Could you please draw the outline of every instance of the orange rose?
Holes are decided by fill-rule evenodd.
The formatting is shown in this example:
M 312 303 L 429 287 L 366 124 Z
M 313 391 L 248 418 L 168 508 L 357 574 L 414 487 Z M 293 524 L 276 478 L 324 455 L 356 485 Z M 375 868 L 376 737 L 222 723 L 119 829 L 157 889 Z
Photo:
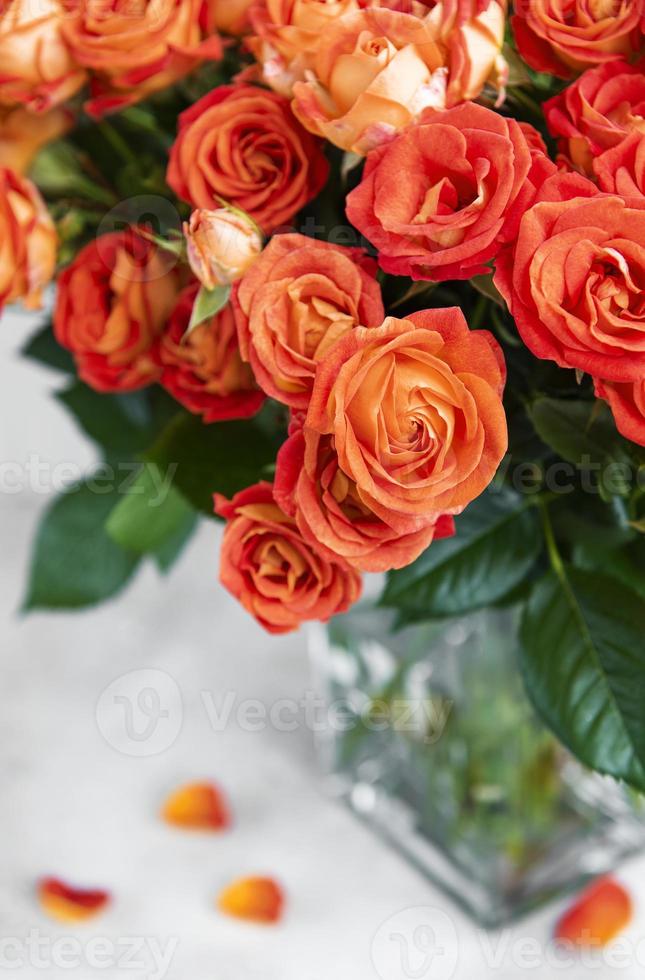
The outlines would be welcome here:
M 636 51 L 643 42 L 639 25 L 643 11 L 642 0 L 566 0 L 522 0 L 515 4 L 515 13 L 511 21 L 517 47 L 521 55 L 534 70 L 568 78 L 581 72 L 591 65 L 596 65 L 629 56 Z
M 359 325 L 371 327 L 381 324 L 384 314 L 380 288 L 374 277 L 375 266 L 362 250 L 338 247 L 296 234 L 283 234 L 273 238 L 256 263 L 241 281 L 234 296 L 234 302 L 242 355 L 251 365 L 258 382 L 267 394 L 293 408 L 305 409 L 308 404 L 317 364 L 338 338 Z
M 35 5 L 27 0 L 5 0 L 0 6 L 0 105 L 23 103 L 33 110 L 43 111 L 72 97 L 85 83 L 85 73 L 74 60 L 62 37 L 61 30 L 66 14 L 62 3 L 57 0 L 39 0 Z
M 645 215 L 645 200 L 627 200 L 599 192 L 595 185 L 578 174 L 558 173 L 545 181 L 533 206 L 522 217 L 516 244 L 503 253 L 496 262 L 495 282 L 508 304 L 524 342 L 537 357 L 552 360 L 563 368 L 574 368 L 604 379 L 622 382 L 641 380 L 645 373 Z
M 73 115 L 63 108 L 55 108 L 44 114 L 36 114 L 20 106 L 0 108 L 0 158 L 4 166 L 18 173 L 25 173 L 41 148 L 65 134 L 72 127 Z
M 249 18 L 249 11 L 254 0 L 209 0 L 215 25 L 218 30 L 231 35 L 238 36 L 243 34 L 250 27 Z
M 154 346 L 175 304 L 179 287 L 178 275 L 173 267 L 173 257 L 137 234 L 134 228 L 101 236 L 84 247 L 59 278 L 54 323 L 55 335 L 59 343 L 74 354 L 80 378 L 98 391 L 124 391 L 137 389 L 158 380 L 161 372 L 154 354 Z
M 70 0 L 73 16 L 68 17 L 63 27 L 64 35 L 78 63 L 94 71 L 92 99 L 85 108 L 95 116 L 122 108 L 170 85 L 193 69 L 205 59 L 219 59 L 222 55 L 222 47 L 209 11 L 203 0 L 160 0 L 154 3 L 142 0 Z
M 623 436 L 641 446 L 645 446 L 645 378 L 632 383 L 606 382 L 596 378 L 595 383 L 596 395 L 608 402 L 612 410 L 618 429 Z
M 56 266 L 57 240 L 56 230 L 42 199 L 32 182 L 3 167 L 0 171 L 0 311 L 5 304 L 21 299 L 26 309 L 38 309 L 41 305 L 42 290 L 52 279 Z
M 267 234 L 289 221 L 305 204 L 316 196 L 325 184 L 329 173 L 329 166 L 320 146 L 293 118 L 288 101 L 275 93 L 247 84 L 219 86 L 180 115 L 178 136 L 171 150 L 167 180 L 177 195 L 197 208 L 211 209 L 218 206 L 218 198 L 222 198 L 249 214 Z
M 614 148 L 606 151 L 594 160 L 593 167 L 599 186 L 603 191 L 616 194 L 625 199 L 641 197 L 645 201 L 645 133 L 634 132 Z
M 240 357 L 232 307 L 227 306 L 209 320 L 199 325 L 184 339 L 189 325 L 193 307 L 199 288 L 198 284 L 192 284 L 182 292 L 159 343 L 158 355 L 163 371 L 160 382 L 171 395 L 191 412 L 201 415 L 206 423 L 252 416 L 260 409 L 265 397 L 256 384 L 252 372 Z
M 321 37 L 314 60 L 309 66 L 315 76 L 293 84 L 293 110 L 305 126 L 343 149 L 362 154 L 384 142 L 417 118 L 427 108 L 440 109 L 478 96 L 488 78 L 496 77 L 501 86 L 506 67 L 500 54 L 503 38 L 506 0 L 471 1 L 466 4 L 445 0 L 423 17 L 400 11 L 374 7 L 344 16 L 331 22 Z
M 379 329 L 357 328 L 341 338 L 318 367 L 305 427 L 323 435 L 332 435 L 340 469 L 354 487 L 364 508 L 387 522 L 399 515 L 413 515 L 430 525 L 442 514 L 458 514 L 489 485 L 507 449 L 507 427 L 502 401 L 505 372 L 502 351 L 488 331 L 470 332 L 459 308 L 419 311 L 403 321 L 388 317 Z
M 605 151 L 617 146 L 632 132 L 645 133 L 645 122 L 643 106 L 645 102 L 645 61 L 638 67 L 619 60 L 589 69 L 561 93 L 544 104 L 544 111 L 550 133 L 558 139 L 558 149 L 565 166 L 593 178 L 594 172 L 594 160 Z
M 448 516 L 427 520 L 422 517 L 384 510 L 380 516 L 367 506 L 357 485 L 341 469 L 332 436 L 320 434 L 302 425 L 297 418 L 292 424 L 290 435 L 278 454 L 274 491 L 275 498 L 283 510 L 295 519 L 304 538 L 330 557 L 341 557 L 354 567 L 364 572 L 383 572 L 406 566 L 416 559 L 434 540 L 455 534 L 454 521 Z
M 327 620 L 332 616 L 345 611 L 361 596 L 361 576 L 340 559 L 333 561 L 324 557 L 302 538 L 294 520 L 283 513 L 273 498 L 271 484 L 260 483 L 236 494 L 230 502 L 219 495 L 215 496 L 216 512 L 227 520 L 222 547 L 220 573 L 221 582 L 259 622 L 269 632 L 277 634 L 293 631 L 303 622 L 309 620 Z

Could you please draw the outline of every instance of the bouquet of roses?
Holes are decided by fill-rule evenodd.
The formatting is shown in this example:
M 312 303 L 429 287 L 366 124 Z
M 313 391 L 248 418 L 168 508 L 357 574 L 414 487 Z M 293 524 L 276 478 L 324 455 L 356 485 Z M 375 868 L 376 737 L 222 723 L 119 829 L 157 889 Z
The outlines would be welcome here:
M 645 91 L 642 0 L 519 0 L 512 15 L 502 0 L 37 0 L 7 0 L 0 9 L 0 302 L 38 307 L 44 287 L 56 275 L 54 314 L 24 351 L 68 376 L 59 398 L 103 451 L 104 465 L 68 488 L 47 512 L 36 543 L 26 608 L 77 608 L 114 596 L 145 558 L 170 568 L 203 513 L 225 520 L 220 579 L 266 629 L 278 633 L 343 612 L 360 598 L 363 573 L 388 573 L 381 603 L 396 610 L 399 625 L 498 604 L 523 603 L 521 664 L 530 695 L 548 724 L 585 763 L 645 790 Z

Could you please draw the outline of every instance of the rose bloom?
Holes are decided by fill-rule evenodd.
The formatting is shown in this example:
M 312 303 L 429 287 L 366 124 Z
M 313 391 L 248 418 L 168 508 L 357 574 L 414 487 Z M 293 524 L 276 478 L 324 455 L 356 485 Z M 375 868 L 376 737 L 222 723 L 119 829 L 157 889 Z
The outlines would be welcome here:
M 238 36 L 243 34 L 250 28 L 249 11 L 254 0 L 210 0 L 210 5 L 214 22 L 217 29 L 227 34 Z
M 373 151 L 368 158 L 361 183 L 347 198 L 347 214 L 351 222 L 379 249 L 379 263 L 387 273 L 437 280 L 468 278 L 488 271 L 486 263 L 493 259 L 505 242 L 514 239 L 520 219 L 535 194 L 536 184 L 556 168 L 545 155 L 531 149 L 518 123 L 471 102 L 440 113 L 433 111 L 385 146 Z
M 84 247 L 59 278 L 53 330 L 59 343 L 73 353 L 80 378 L 97 391 L 124 391 L 137 389 L 158 380 L 161 372 L 153 348 L 175 304 L 179 288 L 178 274 L 173 267 L 174 258 L 131 229 L 101 236 Z
M 31 181 L 6 168 L 0 168 L 0 312 L 4 305 L 20 299 L 27 309 L 38 309 L 41 305 L 42 291 L 52 278 L 55 270 L 58 240 L 54 224 L 38 191 Z
M 602 190 L 626 198 L 641 198 L 645 200 L 645 133 L 634 132 L 616 147 L 605 152 L 594 160 L 593 167 L 599 185 Z
M 122 108 L 170 85 L 207 59 L 218 60 L 222 55 L 222 45 L 215 28 L 206 0 L 82 0 L 70 0 L 70 13 L 63 26 L 64 35 L 77 62 L 93 71 L 92 98 L 86 107 L 88 112 L 96 116 Z
M 162 368 L 161 383 L 172 396 L 191 412 L 202 416 L 205 423 L 250 417 L 258 411 L 264 400 L 264 395 L 257 387 L 251 370 L 240 358 L 233 312 L 230 305 L 225 306 L 218 314 L 194 328 L 185 340 L 194 303 L 200 287 L 194 282 L 182 292 L 159 342 L 158 355 Z
M 62 3 L 57 0 L 40 0 L 36 3 L 25 0 L 5 0 L 0 6 L 0 105 L 26 104 L 32 111 L 44 111 L 70 98 L 83 86 L 86 76 L 84 70 L 76 63 L 61 34 L 61 30 L 66 14 Z
M 230 285 L 240 279 L 256 260 L 262 251 L 263 239 L 256 225 L 243 215 L 223 208 L 213 211 L 198 209 L 192 213 L 189 222 L 184 224 L 184 229 L 189 263 L 196 277 L 207 289 L 212 290 L 219 286 Z
M 330 560 L 304 540 L 294 520 L 285 514 L 275 502 L 270 484 L 262 482 L 242 491 L 229 501 L 219 495 L 215 496 L 215 511 L 227 520 L 221 552 L 220 578 L 222 583 L 269 633 L 281 634 L 295 630 L 306 620 L 325 620 L 345 611 L 361 596 L 361 578 L 357 572 L 340 559 Z
M 594 175 L 593 160 L 606 150 L 618 146 L 633 130 L 645 134 L 645 61 L 638 67 L 622 61 L 615 61 L 588 70 L 560 94 L 544 103 L 544 111 L 551 136 L 557 137 L 560 155 L 567 166 L 589 176 Z
M 3 166 L 18 173 L 25 173 L 40 150 L 46 145 L 64 135 L 73 125 L 73 117 L 71 113 L 59 107 L 42 114 L 37 114 L 19 105 L 11 107 L 0 107 L 0 156 Z
M 308 404 L 317 364 L 339 338 L 357 326 L 377 326 L 382 322 L 384 314 L 380 288 L 374 276 L 376 265 L 361 249 L 343 248 L 295 234 L 282 234 L 273 238 L 259 259 L 241 281 L 234 295 L 234 303 L 242 356 L 249 361 L 258 382 L 267 394 L 293 408 L 304 409 Z
M 363 154 L 386 141 L 418 117 L 427 108 L 439 109 L 478 96 L 489 77 L 501 85 L 507 69 L 500 54 L 503 41 L 505 4 L 498 0 L 460 4 L 447 0 L 437 4 L 424 18 L 396 10 L 374 7 L 341 17 L 330 24 L 322 35 L 312 67 L 314 75 L 294 84 L 294 112 L 305 126 L 343 149 Z
M 304 538 L 328 556 L 340 556 L 357 569 L 368 572 L 383 572 L 410 564 L 436 539 L 454 535 L 454 519 L 449 516 L 428 519 L 385 509 L 380 517 L 363 501 L 360 490 L 340 467 L 332 436 L 320 434 L 303 426 L 301 420 L 296 420 L 278 456 L 274 490 L 275 498 L 285 512 L 294 517 Z
M 515 13 L 511 21 L 517 47 L 521 56 L 534 70 L 569 78 L 591 66 L 613 61 L 636 51 L 642 42 L 639 24 L 643 11 L 642 0 L 550 0 L 521 0 L 515 7 Z
M 378 329 L 357 328 L 340 339 L 319 366 L 304 426 L 324 436 L 332 436 L 340 470 L 354 486 L 363 506 L 394 528 L 399 515 L 412 515 L 431 525 L 443 514 L 458 514 L 489 485 L 507 449 L 508 437 L 502 398 L 506 370 L 501 349 L 488 331 L 470 331 L 459 308 L 420 311 L 403 320 L 388 317 Z
M 274 93 L 246 84 L 219 86 L 180 115 L 178 136 L 171 150 L 167 181 L 177 195 L 197 208 L 211 209 L 217 206 L 219 197 L 247 212 L 267 234 L 286 223 L 324 187 L 329 173 L 329 166 L 319 143 L 299 125 L 292 115 L 288 101 Z
M 629 383 L 606 382 L 595 378 L 595 385 L 596 395 L 608 402 L 612 410 L 619 432 L 628 439 L 640 445 L 645 447 L 645 378 Z
M 334 20 L 360 8 L 357 0 L 260 0 L 251 7 L 250 18 L 253 33 L 246 42 L 262 69 L 262 80 L 275 90 L 286 96 L 292 96 L 294 81 L 304 79 L 306 71 L 314 68 L 316 52 L 321 48 L 321 32 Z
M 645 200 L 628 201 L 599 192 L 591 182 L 576 174 L 556 174 L 545 182 L 533 207 L 523 217 L 516 246 L 499 257 L 494 281 L 506 300 L 526 345 L 537 357 L 552 360 L 562 367 L 577 369 L 608 380 L 635 381 L 643 377 L 645 366 Z

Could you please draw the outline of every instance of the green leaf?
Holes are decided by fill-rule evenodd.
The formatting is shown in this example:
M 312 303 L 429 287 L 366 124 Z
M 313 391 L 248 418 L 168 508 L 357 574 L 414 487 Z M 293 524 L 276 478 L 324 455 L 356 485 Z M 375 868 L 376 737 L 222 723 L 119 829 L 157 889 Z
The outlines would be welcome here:
M 153 463 L 145 463 L 136 480 L 111 511 L 105 525 L 105 529 L 112 540 L 122 548 L 141 555 L 158 552 L 171 539 L 186 529 L 187 523 L 194 515 L 194 510 L 172 483 L 172 470 L 164 472 Z
M 217 314 L 226 306 L 230 299 L 231 291 L 231 286 L 220 286 L 210 291 L 202 286 L 198 293 L 193 306 L 190 322 L 182 340 L 186 340 L 197 327 Z
M 73 415 L 81 430 L 101 446 L 111 452 L 135 453 L 142 452 L 150 447 L 167 421 L 178 413 L 178 406 L 162 389 L 154 388 L 122 394 L 109 394 L 97 392 L 78 380 L 56 396 Z
M 471 285 L 481 294 L 495 303 L 503 309 L 506 309 L 505 302 L 494 283 L 492 274 L 488 275 L 480 275 L 472 277 L 470 281 Z
M 221 422 L 213 425 L 204 425 L 201 420 L 192 416 L 181 416 L 169 425 L 147 457 L 163 470 L 175 464 L 174 484 L 196 509 L 213 516 L 213 492 L 219 492 L 229 497 L 240 490 L 267 477 L 267 468 L 273 464 L 284 434 L 281 430 L 269 431 L 260 416 L 248 421 Z
M 577 465 L 604 465 L 608 460 L 621 451 L 621 446 L 611 414 L 607 406 L 600 402 L 539 397 L 532 405 L 531 418 L 540 438 L 562 458 Z
M 60 141 L 52 144 L 39 153 L 30 171 L 30 177 L 43 193 L 57 197 L 64 196 L 82 197 L 110 207 L 118 202 L 114 192 L 104 187 L 84 174 L 76 150 L 68 143 Z
M 76 374 L 76 369 L 72 355 L 58 343 L 54 335 L 52 322 L 48 322 L 45 326 L 34 335 L 22 349 L 22 355 L 49 367 L 65 373 Z
M 507 63 L 509 70 L 507 84 L 509 88 L 531 84 L 531 79 L 529 75 L 525 64 L 520 57 L 511 44 L 505 43 L 503 49 L 503 56 Z
M 381 604 L 398 609 L 398 624 L 416 622 L 429 618 L 459 615 L 497 602 L 518 586 L 531 571 L 542 548 L 540 529 L 535 510 L 517 495 L 501 490 L 489 490 L 470 505 L 456 521 L 457 532 L 455 537 L 434 542 L 419 559 L 406 568 L 389 573 Z
M 573 551 L 573 562 L 579 568 L 608 575 L 623 583 L 627 588 L 636 592 L 645 600 L 645 540 L 641 539 L 627 543 L 619 548 L 608 548 L 599 543 L 592 534 L 588 540 L 576 544 Z
M 179 558 L 194 532 L 198 523 L 198 516 L 195 511 L 191 509 L 175 532 L 164 541 L 151 556 L 160 572 L 167 573 Z
M 611 577 L 565 567 L 560 575 L 553 570 L 537 585 L 526 608 L 522 624 L 520 661 L 528 693 L 542 717 L 564 743 L 583 763 L 600 772 L 624 780 L 641 791 L 645 790 L 645 646 L 645 601 Z
M 104 483 L 93 485 L 89 479 L 71 488 L 58 498 L 45 514 L 37 534 L 30 572 L 30 579 L 24 609 L 73 609 L 92 605 L 116 595 L 130 579 L 138 562 L 137 556 L 120 548 L 105 532 L 104 523 L 118 498 L 116 486 L 107 490 Z

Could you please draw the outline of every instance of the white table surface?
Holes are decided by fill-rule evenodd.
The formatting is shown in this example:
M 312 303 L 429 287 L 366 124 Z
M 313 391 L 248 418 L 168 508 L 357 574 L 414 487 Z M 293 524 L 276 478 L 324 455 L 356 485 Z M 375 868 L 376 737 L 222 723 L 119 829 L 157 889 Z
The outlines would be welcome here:
M 270 706 L 283 698 L 300 699 L 310 684 L 303 636 L 270 639 L 217 584 L 218 529 L 206 523 L 165 582 L 147 567 L 125 594 L 100 609 L 80 614 L 33 614 L 23 619 L 16 612 L 23 594 L 30 542 L 49 494 L 27 490 L 16 494 L 0 493 L 1 665 L 0 690 L 0 973 L 25 977 L 142 977 L 178 980 L 460 980 L 569 977 L 644 977 L 645 969 L 645 860 L 634 861 L 619 873 L 637 898 L 636 920 L 613 954 L 554 963 L 549 939 L 558 906 L 498 934 L 484 936 L 451 903 L 340 806 L 322 796 L 310 735 L 301 725 L 293 731 L 247 731 L 236 708 L 248 698 Z M 28 463 L 30 458 L 90 467 L 96 452 L 49 395 L 60 383 L 60 376 L 22 361 L 16 352 L 35 324 L 29 317 L 11 312 L 0 322 L 1 463 Z M 231 831 L 218 836 L 181 834 L 162 824 L 156 814 L 166 794 L 186 780 L 213 778 L 227 790 L 235 818 Z M 240 874 L 272 874 L 283 883 L 289 900 L 284 921 L 272 929 L 231 921 L 218 914 L 213 903 L 220 888 Z M 44 873 L 112 891 L 115 900 L 106 914 L 81 927 L 60 927 L 43 916 L 34 900 L 34 881 Z M 156 685 L 170 711 L 147 743 L 128 737 L 112 694 L 129 696 Z M 212 726 L 208 710 L 228 696 L 235 704 L 227 724 Z M 428 959 L 415 927 L 429 922 L 437 935 L 436 955 Z M 125 961 L 136 942 L 138 969 Z M 135 731 L 147 721 L 135 716 Z

